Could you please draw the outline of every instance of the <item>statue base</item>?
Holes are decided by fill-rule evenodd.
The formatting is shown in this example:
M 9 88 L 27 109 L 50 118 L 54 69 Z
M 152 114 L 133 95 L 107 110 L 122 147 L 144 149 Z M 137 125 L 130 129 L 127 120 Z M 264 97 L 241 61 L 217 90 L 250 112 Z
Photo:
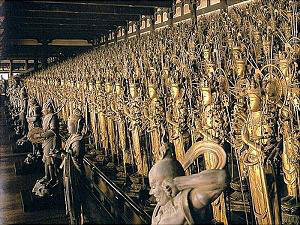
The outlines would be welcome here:
M 23 208 L 24 213 L 25 212 L 30 212 L 48 209 L 51 208 L 51 209 L 55 208 L 59 209 L 61 208 L 63 209 L 65 207 L 64 202 L 64 196 L 62 192 L 60 194 L 56 195 L 44 197 L 39 197 L 34 194 L 31 190 L 25 190 L 21 191 L 21 196 Z
M 282 223 L 285 225 L 300 224 L 300 202 L 295 202 L 294 204 L 290 205 L 284 204 L 283 202 L 282 207 Z

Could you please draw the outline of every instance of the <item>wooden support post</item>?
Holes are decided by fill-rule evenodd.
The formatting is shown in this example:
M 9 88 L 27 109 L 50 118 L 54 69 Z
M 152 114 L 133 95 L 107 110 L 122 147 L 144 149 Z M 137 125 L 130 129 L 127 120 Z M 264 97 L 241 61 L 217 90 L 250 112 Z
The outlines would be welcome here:
M 136 21 L 136 27 L 137 37 L 140 37 L 140 33 L 141 33 L 140 29 L 141 25 L 140 21 Z
M 24 68 L 26 72 L 28 69 L 28 60 L 26 58 L 25 63 L 25 68 Z
M 109 38 L 109 34 L 106 34 L 105 37 L 105 47 L 109 46 L 108 45 L 108 41 L 110 40 L 108 40 Z
M 13 75 L 13 60 L 9 60 L 10 64 L 9 68 L 9 72 L 8 76 L 10 79 Z
M 155 28 L 155 16 L 151 16 L 149 17 L 150 21 L 150 28 L 151 32 L 154 32 Z
M 119 29 L 116 29 L 114 32 L 114 42 L 117 43 L 118 37 L 118 33 Z
M 34 59 L 34 70 L 36 71 L 38 68 L 38 59 Z
M 227 10 L 228 6 L 227 0 L 220 0 L 220 4 L 221 2 L 220 6 L 221 10 Z
M 129 30 L 128 26 L 129 28 L 128 24 L 127 22 L 127 24 L 124 28 L 124 36 L 125 40 L 128 40 L 128 28 Z
M 197 15 L 196 8 L 197 10 L 197 5 L 195 0 L 190 0 L 189 3 L 189 8 L 191 12 L 191 16 L 192 22 L 194 26 L 194 28 L 197 24 Z
M 174 21 L 173 22 L 174 13 L 174 9 L 173 8 L 169 8 L 171 9 L 168 9 L 168 19 L 169 25 L 168 23 L 169 27 L 173 27 Z M 175 9 L 176 10 L 176 7 Z

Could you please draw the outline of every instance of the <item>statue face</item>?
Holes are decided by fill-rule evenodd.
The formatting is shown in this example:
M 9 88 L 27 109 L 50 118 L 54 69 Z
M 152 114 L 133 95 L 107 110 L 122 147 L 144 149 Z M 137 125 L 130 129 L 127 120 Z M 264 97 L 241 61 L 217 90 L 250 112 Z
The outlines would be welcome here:
M 209 60 L 210 54 L 211 53 L 207 50 L 204 50 L 203 56 L 205 60 Z
M 240 64 L 236 65 L 236 73 L 238 77 L 242 77 L 244 73 L 244 65 Z
M 203 91 L 202 92 L 202 100 L 204 105 L 207 106 L 211 104 L 212 103 L 212 99 L 211 92 L 207 90 Z
M 261 103 L 260 99 L 257 95 L 253 94 L 250 94 L 249 97 L 249 102 L 250 110 L 253 112 L 259 111 L 261 107 Z
M 214 72 L 214 64 L 209 64 L 206 66 L 206 70 L 207 74 L 215 73 Z
M 171 94 L 173 98 L 174 99 L 178 99 L 180 95 L 180 90 L 178 86 L 172 86 L 171 89 Z
M 116 85 L 115 87 L 116 93 L 117 95 L 121 95 L 122 93 L 122 89 L 121 85 Z
M 156 97 L 157 95 L 156 89 L 153 87 L 149 87 L 148 93 L 149 91 L 149 97 L 152 99 Z
M 136 98 L 138 96 L 137 89 L 135 86 L 130 86 L 130 94 L 132 98 Z
M 71 134 L 75 134 L 76 133 L 76 129 L 75 125 L 72 121 L 68 120 L 68 132 Z
M 105 86 L 105 90 L 107 93 L 111 93 L 112 91 L 112 84 L 108 83 L 106 83 Z
M 164 206 L 171 198 L 172 197 L 169 197 L 163 187 L 164 181 L 165 180 L 164 178 L 160 176 L 155 176 L 153 173 L 153 176 L 150 172 L 149 176 L 150 188 L 151 186 L 150 192 L 149 194 L 154 196 L 156 199 L 158 205 L 160 206 Z
M 276 87 L 273 83 L 273 86 L 272 83 L 268 83 L 266 86 L 266 94 L 268 99 L 272 101 L 275 100 L 276 96 L 276 94 L 278 91 L 277 92 Z
M 287 63 L 281 63 L 283 62 L 279 63 L 279 67 L 282 72 L 286 78 L 287 76 L 288 78 L 288 67 Z

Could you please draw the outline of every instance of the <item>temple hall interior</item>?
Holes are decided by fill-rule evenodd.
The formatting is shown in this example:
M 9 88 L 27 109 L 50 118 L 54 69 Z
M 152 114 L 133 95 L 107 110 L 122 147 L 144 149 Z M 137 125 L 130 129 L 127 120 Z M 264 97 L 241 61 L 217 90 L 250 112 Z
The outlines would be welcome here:
M 300 225 L 300 33 L 300 2 L 295 0 L 52 0 L 0 0 L 0 224 L 157 224 L 266 225 Z

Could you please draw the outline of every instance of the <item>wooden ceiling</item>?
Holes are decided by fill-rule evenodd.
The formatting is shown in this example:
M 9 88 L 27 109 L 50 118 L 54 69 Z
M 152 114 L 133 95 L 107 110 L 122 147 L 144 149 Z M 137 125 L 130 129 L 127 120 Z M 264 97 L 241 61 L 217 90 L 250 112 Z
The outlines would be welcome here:
M 2 56 L 11 57 L 19 54 L 25 57 L 31 58 L 37 54 L 41 54 L 40 49 L 56 39 L 75 39 L 86 40 L 90 43 L 99 38 L 107 35 L 121 26 L 126 27 L 129 21 L 139 21 L 142 15 L 149 16 L 154 15 L 156 8 L 171 8 L 174 0 L 110 0 L 88 1 L 78 0 L 74 1 L 54 0 L 50 1 L 36 0 L 29 0 L 25 1 L 15 0 L 5 0 L 1 7 L 3 16 L 3 22 L 1 26 L 3 30 L 2 37 L 5 43 L 2 43 Z M 33 51 L 23 46 L 16 47 L 13 43 L 24 39 L 34 39 L 41 44 L 34 46 Z M 47 51 L 52 54 L 56 54 L 64 50 L 61 45 L 57 53 L 54 45 L 48 45 Z M 68 47 L 65 51 L 71 51 Z M 43 51 L 43 55 L 48 54 Z

